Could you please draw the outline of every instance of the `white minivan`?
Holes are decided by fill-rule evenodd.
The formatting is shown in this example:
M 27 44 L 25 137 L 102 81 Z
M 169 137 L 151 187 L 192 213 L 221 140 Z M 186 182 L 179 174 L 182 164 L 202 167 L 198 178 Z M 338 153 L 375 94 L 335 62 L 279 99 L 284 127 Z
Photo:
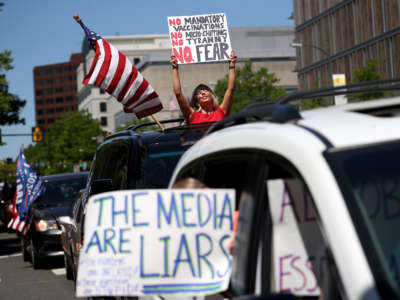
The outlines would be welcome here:
M 181 158 L 171 179 L 170 186 L 182 179 L 192 177 L 200 180 L 209 188 L 235 188 L 239 217 L 233 260 L 233 270 L 230 289 L 235 297 L 251 296 L 260 299 L 285 299 L 289 294 L 295 298 L 318 299 L 396 299 L 400 297 L 400 235 L 395 234 L 400 226 L 400 97 L 389 98 L 327 107 L 301 112 L 288 105 L 261 105 L 241 112 L 215 124 L 207 135 L 191 147 Z

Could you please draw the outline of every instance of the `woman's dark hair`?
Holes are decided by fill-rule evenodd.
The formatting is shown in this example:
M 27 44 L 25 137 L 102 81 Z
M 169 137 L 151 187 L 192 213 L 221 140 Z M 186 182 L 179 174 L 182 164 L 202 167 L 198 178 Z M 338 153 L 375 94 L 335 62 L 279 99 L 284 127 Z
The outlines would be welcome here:
M 198 105 L 196 97 L 198 93 L 202 90 L 206 90 L 210 92 L 213 95 L 214 99 L 215 105 L 217 105 L 216 100 L 216 96 L 212 89 L 208 86 L 204 84 L 199 84 L 194 90 L 192 94 L 192 96 L 190 102 L 190 106 L 191 106 L 197 110 L 198 108 L 199 110 L 199 105 Z

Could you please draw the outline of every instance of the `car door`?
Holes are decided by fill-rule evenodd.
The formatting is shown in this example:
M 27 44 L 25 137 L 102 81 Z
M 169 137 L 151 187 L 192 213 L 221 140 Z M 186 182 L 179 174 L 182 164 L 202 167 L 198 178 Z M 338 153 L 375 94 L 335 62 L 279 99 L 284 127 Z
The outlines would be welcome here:
M 324 299 L 341 299 L 340 279 L 337 275 L 335 262 L 330 254 L 329 246 L 323 238 L 323 229 L 308 188 L 299 172 L 288 160 L 276 153 L 253 149 L 238 149 L 216 153 L 200 158 L 181 169 L 175 181 L 193 176 L 212 188 L 234 188 L 236 192 L 236 203 L 239 215 L 233 259 L 233 266 L 230 289 L 235 296 L 246 295 L 292 294 L 297 297 L 310 299 L 317 298 L 323 293 Z M 286 222 L 290 225 L 286 230 Z

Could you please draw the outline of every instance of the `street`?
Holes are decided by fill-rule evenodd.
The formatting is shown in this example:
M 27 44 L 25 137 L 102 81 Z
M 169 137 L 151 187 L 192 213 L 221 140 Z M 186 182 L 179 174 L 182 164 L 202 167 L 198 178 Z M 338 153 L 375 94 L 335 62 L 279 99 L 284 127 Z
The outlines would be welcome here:
M 63 263 L 63 257 L 56 257 L 49 259 L 47 264 L 43 268 L 38 270 L 34 270 L 29 262 L 24 262 L 22 257 L 19 237 L 14 233 L 0 232 L 0 299 L 30 299 L 34 300 L 45 299 L 56 299 L 58 300 L 79 299 L 74 296 L 74 285 L 73 281 L 67 280 L 65 276 L 65 271 Z

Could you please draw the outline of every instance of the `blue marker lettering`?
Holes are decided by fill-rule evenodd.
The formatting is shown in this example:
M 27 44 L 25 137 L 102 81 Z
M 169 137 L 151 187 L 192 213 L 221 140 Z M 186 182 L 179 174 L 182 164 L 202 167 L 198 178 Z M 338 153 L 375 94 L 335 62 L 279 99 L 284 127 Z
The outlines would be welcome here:
M 104 250 L 106 253 L 109 245 L 112 249 L 114 254 L 116 254 L 116 251 L 112 243 L 112 242 L 115 237 L 115 232 L 113 228 L 109 228 L 104 230 Z
M 184 262 L 188 263 L 189 266 L 192 273 L 193 278 L 194 277 L 196 276 L 193 265 L 186 237 L 184 234 L 182 234 L 178 250 L 178 252 L 177 256 L 175 260 L 175 264 L 173 272 L 173 277 L 175 277 L 177 272 L 180 265 L 180 263 Z M 185 252 L 186 256 L 186 258 L 181 258 L 183 250 Z
M 190 200 L 188 201 L 193 202 L 194 194 L 192 193 L 182 193 L 181 196 L 181 202 L 182 218 L 183 226 L 186 227 L 194 227 L 197 225 L 194 223 L 188 223 L 187 220 L 187 213 L 192 211 L 192 209 L 186 207 L 187 200 Z
M 214 270 L 213 266 L 209 260 L 208 261 L 207 256 L 211 254 L 213 249 L 213 245 L 212 240 L 209 235 L 208 235 L 204 233 L 198 233 L 200 234 L 196 234 L 196 244 L 197 258 L 198 274 L 200 279 L 202 276 L 202 270 L 201 261 L 204 261 L 209 268 L 210 270 L 212 279 L 214 279 Z M 201 247 L 203 245 L 208 245 L 207 249 L 203 254 Z M 206 243 L 203 242 L 205 239 Z
M 169 246 L 170 236 L 164 236 L 166 237 L 161 237 L 158 239 L 164 243 L 164 274 L 161 276 L 164 277 L 170 277 L 169 270 Z
M 110 200 L 114 201 L 114 197 L 112 196 L 106 196 L 108 197 L 103 197 L 95 199 L 94 202 L 95 203 L 100 203 L 98 219 L 97 226 L 101 226 L 101 224 L 103 213 L 103 202 L 107 201 L 105 200 Z
M 175 197 L 174 193 L 171 193 L 171 197 L 170 206 L 168 210 L 168 212 L 166 209 L 164 205 L 164 200 L 162 197 L 161 193 L 157 193 L 157 206 L 158 224 L 158 228 L 161 228 L 161 224 L 162 218 L 163 217 L 168 225 L 171 225 L 173 216 L 175 216 L 176 223 L 178 228 L 181 228 L 181 225 L 179 219 L 178 211 L 175 199 Z
M 144 245 L 144 236 L 142 235 L 140 235 L 140 277 L 143 278 L 149 278 L 160 277 L 160 274 L 158 273 L 151 273 L 145 274 L 144 267 L 144 252 L 145 254 Z
M 148 192 L 139 192 L 135 193 L 132 193 L 132 200 L 133 220 L 133 226 L 137 227 L 142 226 L 147 226 L 150 224 L 147 222 L 137 223 L 136 218 L 136 214 L 140 212 L 140 210 L 138 209 L 136 209 L 136 203 L 137 197 L 142 196 L 148 195 Z
M 119 249 L 119 253 L 131 253 L 130 249 L 123 249 L 123 247 L 125 243 L 129 243 L 131 241 L 128 239 L 124 239 L 125 234 L 126 232 L 130 232 L 131 228 L 126 228 L 124 229 L 120 229 Z
M 198 193 L 197 197 L 197 201 L 198 219 L 198 223 L 199 227 L 203 227 L 206 226 L 212 215 L 211 207 L 211 203 L 209 198 L 208 198 L 206 194 L 200 193 Z M 202 203 L 204 202 L 203 199 L 205 199 L 207 204 L 208 210 L 207 216 L 203 221 L 202 210 Z
M 89 249 L 93 246 L 97 246 L 99 254 L 103 252 L 101 246 L 100 241 L 96 230 L 95 232 L 94 230 L 93 234 L 90 239 L 87 247 L 85 253 L 88 253 Z
M 126 195 L 125 194 L 124 205 L 124 209 L 122 210 L 117 211 L 115 207 L 116 206 L 116 202 L 113 198 L 112 205 L 112 215 L 113 219 L 112 220 L 112 225 L 115 226 L 115 222 L 116 216 L 120 215 L 121 214 L 125 216 L 125 224 L 128 224 L 128 208 L 127 210 L 128 203 L 128 199 Z

